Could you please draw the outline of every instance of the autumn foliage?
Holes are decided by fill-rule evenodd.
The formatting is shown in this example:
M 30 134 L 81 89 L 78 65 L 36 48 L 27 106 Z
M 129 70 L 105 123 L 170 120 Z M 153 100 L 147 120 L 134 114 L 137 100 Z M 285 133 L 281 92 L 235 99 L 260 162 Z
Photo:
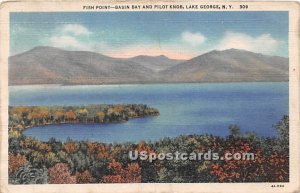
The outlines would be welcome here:
M 154 153 L 154 151 L 150 146 L 145 143 L 145 141 L 141 141 L 140 144 L 139 142 L 135 150 L 138 152 L 142 152 L 143 151 L 148 153 L 146 154 Z
M 9 169 L 8 167 L 9 174 L 10 174 L 16 171 L 21 167 L 25 165 L 27 161 L 25 156 L 24 155 L 20 155 L 20 154 L 15 155 L 11 153 L 9 153 Z
M 74 121 L 76 118 L 76 114 L 72 111 L 71 110 L 67 112 L 66 115 L 66 119 L 69 121 Z
M 88 123 L 99 123 L 120 122 L 127 121 L 131 118 L 140 117 L 151 116 L 155 116 L 159 115 L 159 111 L 155 109 L 142 104 L 110 105 L 103 104 L 103 105 L 74 106 L 57 106 L 53 107 L 41 106 L 9 106 L 9 128 L 17 130 L 23 130 L 28 127 L 31 127 L 41 125 L 63 123 Z
M 114 160 L 109 164 L 108 168 L 112 171 L 113 175 L 108 175 L 103 177 L 102 180 L 105 183 L 137 183 L 141 182 L 141 169 L 137 163 L 134 163 L 128 164 L 127 168 L 123 168 L 121 164 L 118 162 Z
M 70 154 L 70 153 L 74 153 L 75 152 L 78 150 L 78 145 L 74 143 L 65 143 L 63 147 L 66 152 Z
M 219 182 L 247 182 L 252 181 L 259 180 L 259 175 L 264 173 L 263 163 L 265 160 L 262 155 L 260 150 L 254 147 L 246 142 L 242 141 L 242 139 L 237 139 L 234 143 L 228 142 L 230 144 L 229 147 L 224 150 L 224 155 L 230 153 L 228 154 L 233 155 L 238 152 L 241 155 L 245 155 L 248 153 L 254 153 L 255 157 L 254 160 L 248 159 L 244 160 L 224 159 L 224 162 L 218 163 L 212 163 L 212 169 L 211 173 L 217 176 Z
M 285 181 L 288 179 L 289 179 L 289 157 L 287 153 L 280 154 L 277 152 L 272 152 L 270 156 L 266 161 L 267 161 L 266 167 L 266 171 L 268 171 L 268 177 L 269 181 L 274 182 L 278 182 Z
M 63 163 L 58 163 L 53 167 L 49 168 L 49 180 L 48 180 L 50 184 L 72 184 L 76 183 L 76 177 L 71 175 L 68 165 Z
M 76 172 L 76 182 L 79 184 L 84 184 L 93 182 L 93 178 L 90 172 L 91 171 L 86 170 L 83 172 Z
M 19 129 L 11 129 L 9 133 L 9 181 L 14 184 L 35 183 L 65 184 L 108 183 L 181 183 L 220 182 L 228 183 L 251 182 L 289 182 L 289 168 L 288 117 L 284 116 L 282 120 L 274 126 L 279 132 L 278 137 L 263 137 L 254 135 L 244 134 L 239 131 L 239 127 L 234 125 L 229 127 L 231 134 L 225 137 L 210 135 L 184 135 L 173 138 L 166 138 L 152 142 L 126 143 L 104 143 L 92 141 L 77 141 L 70 139 L 64 142 L 54 139 L 44 142 L 23 135 Z M 254 159 L 237 160 L 233 159 L 205 160 L 155 160 L 151 162 L 142 159 L 130 160 L 129 151 L 145 152 L 149 154 L 170 153 L 178 152 L 185 153 L 217 152 L 221 158 L 227 153 L 237 154 L 254 153 Z M 14 121 L 19 124 L 27 124 L 19 117 L 24 117 L 32 122 L 36 121 L 40 123 L 49 121 L 48 115 L 46 108 L 39 108 L 33 112 L 34 108 L 24 107 L 10 108 Z M 103 111 L 98 118 L 106 119 L 108 114 L 113 117 L 132 109 L 138 109 L 140 106 L 110 106 L 106 109 L 96 109 L 95 113 Z M 51 110 L 49 114 L 54 114 L 53 118 L 62 121 L 69 118 L 65 115 L 70 109 L 64 109 L 58 108 L 56 116 Z M 87 111 L 81 108 L 76 110 L 71 109 L 80 119 L 76 117 L 76 120 L 88 120 L 87 115 L 91 110 Z M 30 175 L 32 179 L 23 181 L 22 175 Z M 136 111 L 135 117 L 146 108 L 141 108 Z M 36 115 L 37 111 L 42 115 Z

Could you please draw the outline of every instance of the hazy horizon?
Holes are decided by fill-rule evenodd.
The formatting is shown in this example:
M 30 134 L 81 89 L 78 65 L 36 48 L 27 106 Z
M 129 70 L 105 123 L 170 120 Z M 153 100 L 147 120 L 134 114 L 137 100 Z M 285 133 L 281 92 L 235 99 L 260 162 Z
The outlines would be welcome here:
M 12 56 L 38 46 L 50 46 L 70 50 L 81 50 L 97 52 L 111 57 L 128 58 L 140 55 L 156 56 L 163 55 L 173 59 L 181 59 L 186 60 L 213 50 L 223 50 L 233 48 L 245 50 L 263 54 L 288 57 L 288 12 L 271 11 L 265 12 L 253 11 L 255 12 L 81 12 L 61 13 L 39 12 L 19 13 L 15 12 L 10 14 L 10 55 Z
M 213 49 L 215 50 L 208 50 L 208 51 L 196 56 L 192 57 L 193 58 L 181 59 L 171 58 L 167 56 L 162 54 L 163 55 L 144 55 L 146 54 L 132 56 L 128 57 L 117 57 L 106 55 L 102 53 L 95 51 L 77 50 L 68 49 L 51 46 L 36 46 L 29 49 L 24 51 L 25 52 L 18 53 L 14 55 L 10 55 L 9 57 L 15 56 L 32 50 L 39 47 L 49 47 L 59 49 L 66 51 L 71 51 L 86 52 L 90 52 L 99 54 L 110 57 L 114 58 L 123 59 L 128 59 L 142 56 L 147 57 L 167 57 L 168 59 L 175 60 L 179 60 L 186 61 L 205 54 L 210 52 L 217 51 L 221 52 L 224 51 L 234 49 L 249 52 L 260 54 L 262 54 L 261 53 L 253 51 L 248 51 L 248 50 L 232 48 L 221 50 Z M 262 55 L 271 56 L 275 56 L 277 55 L 264 54 Z M 279 56 L 277 57 L 290 58 L 287 56 Z

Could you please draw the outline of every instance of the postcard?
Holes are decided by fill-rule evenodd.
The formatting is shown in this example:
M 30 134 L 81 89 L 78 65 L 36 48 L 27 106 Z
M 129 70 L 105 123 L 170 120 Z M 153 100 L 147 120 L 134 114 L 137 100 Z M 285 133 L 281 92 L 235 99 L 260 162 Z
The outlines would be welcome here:
M 1 106 L 1 158 L 0 193 L 35 192 L 70 192 L 74 193 L 111 192 L 244 192 L 274 192 L 291 193 L 300 191 L 299 165 L 300 161 L 299 115 L 299 2 L 258 2 L 236 1 L 231 2 L 175 1 L 51 1 L 34 2 L 17 1 L 2 3 L 0 8 L 1 74 L 0 98 Z

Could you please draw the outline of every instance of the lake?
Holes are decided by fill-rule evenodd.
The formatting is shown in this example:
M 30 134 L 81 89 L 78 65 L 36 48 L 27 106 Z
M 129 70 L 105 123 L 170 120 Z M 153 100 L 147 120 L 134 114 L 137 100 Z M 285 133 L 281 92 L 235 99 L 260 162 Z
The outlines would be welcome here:
M 276 136 L 276 130 L 271 126 L 278 122 L 284 114 L 288 114 L 288 83 L 195 83 L 191 84 L 170 84 L 128 85 L 89 85 L 71 86 L 49 85 L 19 86 L 9 86 L 10 96 L 9 95 L 10 105 L 43 105 L 47 106 L 58 105 L 114 104 L 126 104 L 130 103 L 141 104 L 146 104 L 159 110 L 161 116 L 132 119 L 127 122 L 102 124 L 70 124 L 42 126 L 28 129 L 24 131 L 24 135 L 34 137 L 40 140 L 45 141 L 52 137 L 65 141 L 68 137 L 75 140 L 88 140 L 106 142 L 127 142 L 125 141 L 137 142 L 141 140 L 157 140 L 166 137 L 175 137 L 180 135 L 197 134 L 210 134 L 224 136 L 229 134 L 228 126 L 231 124 L 238 124 L 243 132 L 249 131 L 253 131 L 262 136 Z

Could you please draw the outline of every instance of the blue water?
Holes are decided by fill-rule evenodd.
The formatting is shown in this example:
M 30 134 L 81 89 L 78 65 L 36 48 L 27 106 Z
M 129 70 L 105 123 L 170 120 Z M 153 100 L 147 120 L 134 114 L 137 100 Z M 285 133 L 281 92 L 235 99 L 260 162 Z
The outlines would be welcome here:
M 211 84 L 181 84 L 125 85 L 106 85 L 68 86 L 50 85 L 44 86 L 40 85 L 36 86 L 12 86 L 9 88 L 10 92 L 10 105 L 73 105 L 96 104 L 124 104 L 129 103 L 146 104 L 160 110 L 160 116 L 134 119 L 124 123 L 94 124 L 75 124 L 53 125 L 37 127 L 26 130 L 24 134 L 45 141 L 52 137 L 62 140 L 66 140 L 69 137 L 76 140 L 89 140 L 105 142 L 122 142 L 129 141 L 136 142 L 142 140 L 156 140 L 165 137 L 174 137 L 183 134 L 212 134 L 221 136 L 225 136 L 229 134 L 228 126 L 231 124 L 236 124 L 240 126 L 242 131 L 253 131 L 262 136 L 275 136 L 276 133 L 272 125 L 278 122 L 283 115 L 288 114 L 288 83 L 215 83 Z

